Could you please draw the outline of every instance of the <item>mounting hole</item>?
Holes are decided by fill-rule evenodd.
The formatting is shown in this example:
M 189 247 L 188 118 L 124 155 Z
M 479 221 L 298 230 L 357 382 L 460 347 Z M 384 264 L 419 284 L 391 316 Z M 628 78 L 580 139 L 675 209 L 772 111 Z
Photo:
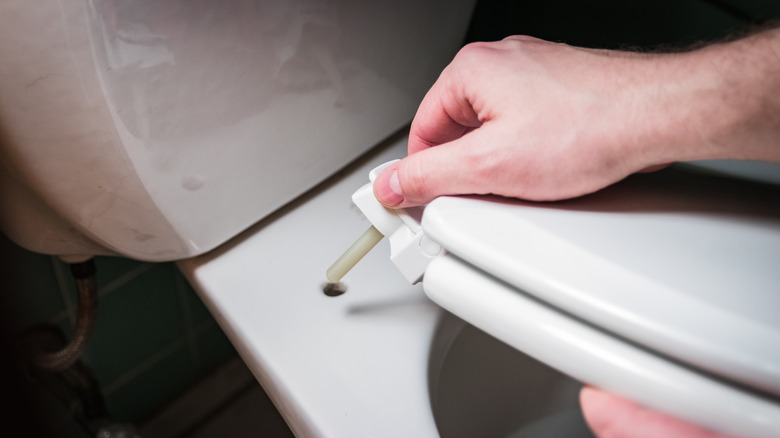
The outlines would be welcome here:
M 322 285 L 322 290 L 324 294 L 330 297 L 335 297 L 339 296 L 343 294 L 347 291 L 347 285 L 341 282 L 327 282 Z

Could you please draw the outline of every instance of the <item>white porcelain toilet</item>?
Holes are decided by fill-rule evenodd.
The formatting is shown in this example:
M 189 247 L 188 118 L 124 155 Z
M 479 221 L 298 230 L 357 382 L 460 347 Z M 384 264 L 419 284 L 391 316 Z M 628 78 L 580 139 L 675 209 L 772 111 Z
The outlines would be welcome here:
M 393 217 L 397 227 L 343 279 L 347 292 L 335 298 L 324 295 L 325 270 L 364 229 L 380 221 L 364 203 L 351 201 L 369 183 L 369 170 L 405 154 L 405 129 L 424 93 L 458 48 L 470 18 L 472 2 L 312 2 L 108 0 L 15 2 L 0 3 L 0 93 L 0 228 L 27 249 L 75 260 L 99 254 L 178 263 L 297 437 L 481 437 L 589 436 L 576 403 L 581 381 L 596 385 L 658 409 L 735 436 L 772 437 L 780 432 L 780 268 L 780 184 L 712 173 L 690 166 L 631 178 L 594 195 L 561 203 L 533 204 L 492 198 L 444 197 L 416 211 L 376 210 Z M 749 176 L 762 165 L 744 162 Z

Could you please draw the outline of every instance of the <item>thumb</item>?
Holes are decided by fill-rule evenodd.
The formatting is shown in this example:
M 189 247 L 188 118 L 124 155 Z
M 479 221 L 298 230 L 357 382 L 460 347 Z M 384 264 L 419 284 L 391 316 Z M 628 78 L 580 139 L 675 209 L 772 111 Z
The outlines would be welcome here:
M 478 149 L 475 144 L 478 139 L 478 129 L 457 140 L 423 150 L 408 156 L 384 170 L 374 181 L 374 194 L 378 201 L 387 207 L 394 208 L 403 208 L 426 204 L 441 195 L 484 193 L 480 188 L 486 181 L 476 178 L 470 165 L 477 159 Z

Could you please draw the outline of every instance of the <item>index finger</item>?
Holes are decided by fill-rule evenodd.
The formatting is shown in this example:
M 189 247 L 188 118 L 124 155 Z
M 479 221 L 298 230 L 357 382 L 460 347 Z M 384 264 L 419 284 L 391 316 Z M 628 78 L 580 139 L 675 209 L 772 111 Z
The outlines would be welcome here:
M 408 146 L 408 154 L 410 155 L 430 147 L 450 142 L 461 137 L 475 128 L 481 125 L 476 113 L 466 97 L 459 80 L 454 77 L 449 67 L 442 74 L 426 95 L 420 105 L 411 125 Z

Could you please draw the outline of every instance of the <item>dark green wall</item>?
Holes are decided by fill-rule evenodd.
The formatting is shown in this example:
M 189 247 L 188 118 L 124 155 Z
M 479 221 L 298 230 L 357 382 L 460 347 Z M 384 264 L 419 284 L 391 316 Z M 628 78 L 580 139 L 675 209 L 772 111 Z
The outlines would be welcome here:
M 148 263 L 113 257 L 96 257 L 99 300 L 96 327 L 83 359 L 92 370 L 99 383 L 110 414 L 120 422 L 140 423 L 235 353 L 232 346 L 187 282 L 172 263 Z M 7 342 L 15 339 L 26 330 L 38 324 L 57 326 L 67 337 L 72 333 L 75 320 L 76 290 L 68 266 L 55 257 L 33 253 L 20 248 L 0 233 L 0 247 L 3 327 Z M 86 434 L 70 417 L 69 407 L 62 406 L 44 387 L 34 383 L 29 385 L 20 385 L 34 405 L 19 414 L 30 418 L 11 418 L 35 426 L 46 425 L 44 433 L 53 431 L 52 436 L 80 437 Z M 14 405 L 15 401 L 6 399 L 4 406 Z M 8 397 L 12 391 L 2 390 L 3 397 Z M 34 416 L 45 419 L 39 423 Z

